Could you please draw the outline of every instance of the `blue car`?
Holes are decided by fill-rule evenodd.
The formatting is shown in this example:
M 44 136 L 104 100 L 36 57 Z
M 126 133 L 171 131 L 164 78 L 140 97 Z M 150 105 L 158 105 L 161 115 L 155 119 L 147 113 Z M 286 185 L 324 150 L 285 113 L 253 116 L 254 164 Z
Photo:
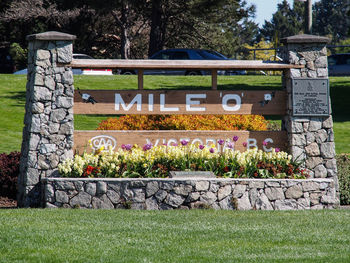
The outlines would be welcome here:
M 148 59 L 167 60 L 228 60 L 228 58 L 221 54 L 215 51 L 208 50 L 202 49 L 190 49 L 185 48 L 181 49 L 169 49 L 158 51 Z M 211 73 L 210 71 L 198 70 L 171 69 L 171 70 L 162 69 L 158 70 L 145 70 L 144 73 L 146 75 L 210 75 Z M 217 75 L 240 75 L 247 73 L 244 71 L 231 71 L 219 70 Z M 119 73 L 124 74 L 134 74 L 137 72 L 132 70 L 123 70 Z
M 344 53 L 342 54 L 335 54 L 328 57 L 328 64 L 329 76 L 350 76 L 350 53 Z

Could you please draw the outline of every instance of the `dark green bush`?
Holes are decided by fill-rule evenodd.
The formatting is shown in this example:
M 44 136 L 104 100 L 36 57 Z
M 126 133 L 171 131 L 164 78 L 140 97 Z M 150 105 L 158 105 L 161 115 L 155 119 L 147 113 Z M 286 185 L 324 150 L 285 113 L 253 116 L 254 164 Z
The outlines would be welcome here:
M 341 206 L 342 205 L 350 205 L 350 154 L 342 154 L 337 156 L 338 177 L 339 181 L 340 199 Z

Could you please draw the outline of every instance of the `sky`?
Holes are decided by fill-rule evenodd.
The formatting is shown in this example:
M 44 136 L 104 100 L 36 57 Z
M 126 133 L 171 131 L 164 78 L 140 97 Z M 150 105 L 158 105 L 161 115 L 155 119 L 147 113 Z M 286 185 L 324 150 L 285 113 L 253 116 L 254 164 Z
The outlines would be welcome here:
M 263 25 L 265 20 L 270 21 L 272 17 L 272 14 L 276 12 L 277 10 L 277 4 L 283 2 L 283 0 L 245 0 L 250 4 L 255 4 L 256 6 L 256 15 L 255 22 L 259 24 L 259 27 Z M 295 0 L 288 0 L 288 1 L 291 7 L 294 1 Z M 320 0 L 312 0 L 313 4 L 318 1 Z

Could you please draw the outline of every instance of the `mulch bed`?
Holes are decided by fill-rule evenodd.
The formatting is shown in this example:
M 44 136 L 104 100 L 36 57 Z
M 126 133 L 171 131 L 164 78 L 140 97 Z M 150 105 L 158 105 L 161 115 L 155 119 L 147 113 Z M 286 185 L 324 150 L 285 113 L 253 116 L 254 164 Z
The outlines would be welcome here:
M 17 207 L 17 201 L 12 199 L 10 199 L 6 197 L 1 197 L 0 195 L 0 209 L 4 209 L 15 208 Z

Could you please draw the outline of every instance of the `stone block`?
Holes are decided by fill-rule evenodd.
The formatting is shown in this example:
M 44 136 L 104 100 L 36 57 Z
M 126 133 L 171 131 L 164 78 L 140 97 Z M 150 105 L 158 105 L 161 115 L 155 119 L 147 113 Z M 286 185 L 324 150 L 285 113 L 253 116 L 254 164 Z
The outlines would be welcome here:
M 252 206 L 249 199 L 249 195 L 248 192 L 245 192 L 242 197 L 237 199 L 237 210 L 251 210 L 252 208 Z
M 101 209 L 114 209 L 114 205 L 113 204 L 106 195 L 102 195 L 100 198 L 94 197 L 92 197 L 92 208 Z
M 265 189 L 265 193 L 269 200 L 272 201 L 280 199 L 281 200 L 285 199 L 284 193 L 282 189 L 283 188 L 278 188 L 270 187 Z
M 216 194 L 215 194 L 211 192 L 207 192 L 203 193 L 200 197 L 200 201 L 206 204 L 210 205 L 214 203 L 217 199 Z
M 285 193 L 285 197 L 288 199 L 297 199 L 303 196 L 303 193 L 301 185 L 295 185 L 293 186 L 288 188 Z
M 180 207 L 178 206 L 182 205 L 185 200 L 185 198 L 180 195 L 178 195 L 174 193 L 170 193 L 167 197 L 166 196 L 165 203 L 175 208 Z
M 56 202 L 63 203 L 67 203 L 69 202 L 69 198 L 66 192 L 62 191 L 59 191 L 59 190 L 55 192 L 55 198 Z
M 107 196 L 113 204 L 117 204 L 120 203 L 121 199 L 120 200 L 120 195 L 119 193 L 112 190 L 107 190 L 106 196 L 107 194 Z
M 250 181 L 249 184 L 249 188 L 255 188 L 260 189 L 264 188 L 264 181 L 262 180 L 258 180 L 260 181 Z
M 306 161 L 306 168 L 311 169 L 315 168 L 315 167 L 323 162 L 323 159 L 320 157 L 309 157 L 311 158 L 307 158 Z
M 322 120 L 320 119 L 313 118 L 310 122 L 309 127 L 309 131 L 314 132 L 315 132 L 321 129 L 322 127 Z
M 283 200 L 276 200 L 274 206 L 276 211 L 277 210 L 294 210 L 298 209 L 298 204 L 296 200 L 292 199 L 287 199 Z
M 335 156 L 335 149 L 334 142 L 325 142 L 327 143 L 322 143 L 320 148 L 322 157 L 329 159 L 334 158 Z
M 102 181 L 98 181 L 96 184 L 96 194 L 98 195 L 102 195 L 106 193 L 107 191 L 107 185 L 106 183 Z
M 188 198 L 187 196 L 186 202 L 192 202 L 197 201 L 200 197 L 200 193 L 198 192 L 191 192 L 190 194 L 189 192 Z
M 146 199 L 145 203 L 147 211 L 148 210 L 159 210 L 159 206 L 156 198 L 155 197 L 151 197 L 147 199 Z
M 219 188 L 220 188 L 218 184 L 211 182 L 210 184 L 209 191 L 214 193 L 218 192 Z
M 218 191 L 218 201 L 220 201 L 225 198 L 231 194 L 232 189 L 231 185 L 227 185 L 223 187 L 221 187 Z
M 55 185 L 56 190 L 66 190 L 64 191 L 71 190 L 76 190 L 74 184 L 72 182 L 66 181 L 55 181 L 54 185 Z
M 85 192 L 92 196 L 95 196 L 96 194 L 96 183 L 87 183 L 85 186 Z
M 42 102 L 51 101 L 52 97 L 52 93 L 51 92 L 48 88 L 40 86 L 35 86 L 34 88 L 33 97 L 33 101 L 36 102 Z
M 132 201 L 138 203 L 146 202 L 145 201 L 145 190 L 142 188 L 138 189 L 134 189 L 132 190 L 134 194 L 133 195 Z
M 74 208 L 75 207 L 89 208 L 90 207 L 91 199 L 92 198 L 90 194 L 84 192 L 80 192 L 79 194 L 73 197 L 70 201 L 70 206 Z
M 179 184 L 181 185 L 174 187 L 174 191 L 175 193 L 183 196 L 187 196 L 192 190 L 192 186 L 190 185 Z
M 316 142 L 320 144 L 321 143 L 325 142 L 327 140 L 328 136 L 328 134 L 326 130 L 322 129 L 320 130 L 316 133 L 315 134 L 315 138 Z
M 155 198 L 159 201 L 157 202 L 162 202 L 166 197 L 167 196 L 167 192 L 161 189 L 157 191 L 154 196 L 155 196 Z
M 319 156 L 320 154 L 320 150 L 318 144 L 314 142 L 315 143 L 312 143 L 306 147 L 305 148 L 306 154 L 309 156 Z
M 314 172 L 315 174 L 314 173 L 315 178 L 326 178 L 327 176 L 327 170 L 324 166 L 324 165 L 321 164 L 319 165 L 314 168 Z
M 315 142 L 315 133 L 313 132 L 307 132 L 306 135 L 306 141 L 307 145 L 312 143 Z
M 68 108 L 66 109 L 73 107 L 73 99 L 72 97 L 68 97 L 58 96 L 56 102 L 56 106 L 59 108 Z
M 306 143 L 306 139 L 304 134 L 291 134 L 291 140 L 292 146 L 304 146 Z
M 199 181 L 195 183 L 195 190 L 198 191 L 207 191 L 209 188 L 209 181 Z
M 235 209 L 235 208 L 232 201 L 232 197 L 229 196 L 223 199 L 219 202 L 219 207 L 224 210 L 231 210 Z
M 267 196 L 263 193 L 262 193 L 258 199 L 257 199 L 255 207 L 258 210 L 273 210 L 273 208 Z
M 153 195 L 159 190 L 159 186 L 157 181 L 150 181 L 152 182 L 148 182 L 146 186 L 146 196 L 147 198 Z
M 240 198 L 245 193 L 247 186 L 242 184 L 238 184 L 233 186 L 232 196 L 235 198 Z
M 304 182 L 302 182 L 302 187 L 304 192 L 314 191 L 319 190 L 319 184 L 315 182 L 309 181 L 310 182 L 306 181 Z M 304 195 L 305 197 L 305 194 Z
M 322 123 L 322 128 L 329 129 L 333 127 L 333 123 L 332 116 L 331 114 L 329 117 L 325 119 Z

